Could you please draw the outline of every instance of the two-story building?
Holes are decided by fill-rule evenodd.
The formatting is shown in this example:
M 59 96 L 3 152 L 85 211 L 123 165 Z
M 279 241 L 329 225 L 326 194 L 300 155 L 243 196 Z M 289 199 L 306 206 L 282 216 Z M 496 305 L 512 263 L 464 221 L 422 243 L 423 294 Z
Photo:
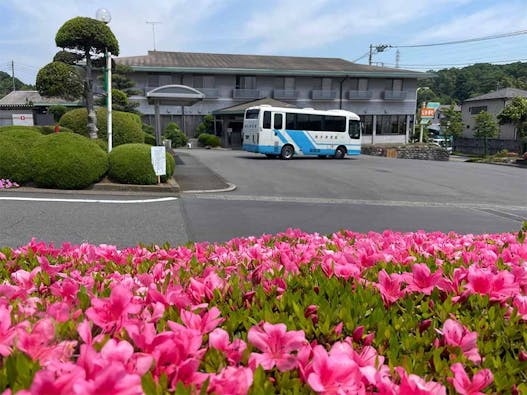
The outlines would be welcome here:
M 149 51 L 147 55 L 116 58 L 116 62 L 130 67 L 133 71 L 129 77 L 136 82 L 136 88 L 142 90 L 143 94 L 132 98 L 140 103 L 139 111 L 144 114 L 145 123 L 154 124 L 154 107 L 147 103 L 146 93 L 155 88 L 166 85 L 184 85 L 198 89 L 206 95 L 204 100 L 190 107 L 172 106 L 160 106 L 162 129 L 169 121 L 177 122 L 187 135 L 193 137 L 195 128 L 208 113 L 217 116 L 216 131 L 224 140 L 227 132 L 235 134 L 240 132 L 244 109 L 254 103 L 261 103 L 273 99 L 298 108 L 332 109 L 338 108 L 356 112 L 365 124 L 363 143 L 408 142 L 413 126 L 415 114 L 417 79 L 430 78 L 430 74 L 406 70 L 363 65 L 336 58 L 325 58 L 249 55 Z M 240 141 L 234 138 L 229 141 Z

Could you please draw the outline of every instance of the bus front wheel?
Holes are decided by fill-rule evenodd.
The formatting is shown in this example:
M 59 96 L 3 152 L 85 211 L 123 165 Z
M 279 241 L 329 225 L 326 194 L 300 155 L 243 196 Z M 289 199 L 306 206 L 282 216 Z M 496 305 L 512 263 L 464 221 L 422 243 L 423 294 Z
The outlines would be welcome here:
M 288 160 L 292 158 L 294 154 L 294 150 L 293 146 L 289 145 L 286 145 L 282 147 L 280 157 L 285 160 Z
M 343 147 L 338 147 L 335 152 L 334 158 L 337 159 L 343 159 L 345 157 L 346 153 L 346 149 Z

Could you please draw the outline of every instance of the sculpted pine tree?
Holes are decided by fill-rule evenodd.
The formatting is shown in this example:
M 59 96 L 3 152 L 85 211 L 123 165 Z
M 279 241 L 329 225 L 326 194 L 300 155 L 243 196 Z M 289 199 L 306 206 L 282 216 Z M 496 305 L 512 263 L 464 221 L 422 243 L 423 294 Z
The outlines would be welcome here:
M 94 107 L 92 70 L 95 62 L 103 59 L 106 50 L 115 55 L 119 55 L 119 46 L 116 38 L 110 29 L 105 23 L 95 19 L 84 17 L 76 17 L 64 23 L 57 33 L 55 39 L 56 45 L 64 50 L 57 54 L 54 63 L 60 62 L 69 67 L 70 72 L 61 69 L 61 73 L 56 73 L 56 80 L 52 81 L 48 78 L 47 82 L 39 79 L 40 71 L 37 77 L 37 88 L 42 95 L 49 96 L 58 96 L 70 99 L 75 96 L 80 97 L 77 90 L 78 86 L 72 82 L 76 68 L 84 69 L 84 79 L 77 73 L 79 81 L 82 85 L 82 91 L 88 112 L 88 129 L 91 138 L 97 139 L 96 117 Z M 48 73 L 43 73 L 42 77 L 49 76 L 49 72 L 58 70 L 57 66 L 46 65 L 42 70 L 47 69 Z

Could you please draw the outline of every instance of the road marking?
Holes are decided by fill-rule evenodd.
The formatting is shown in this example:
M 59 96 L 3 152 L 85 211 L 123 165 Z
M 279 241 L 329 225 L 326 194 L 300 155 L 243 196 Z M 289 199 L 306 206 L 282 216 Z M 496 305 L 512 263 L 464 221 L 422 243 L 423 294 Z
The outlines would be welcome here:
M 231 201 L 247 201 L 270 202 L 295 203 L 318 204 L 332 204 L 355 205 L 383 206 L 402 207 L 448 208 L 474 209 L 485 210 L 503 210 L 508 211 L 513 210 L 522 211 L 527 210 L 527 206 L 522 206 L 502 205 L 487 203 L 440 202 L 409 201 L 374 200 L 356 199 L 320 198 L 292 197 L 268 196 L 233 195 L 194 195 L 195 198 L 202 199 L 209 199 Z
M 0 197 L 0 200 L 13 201 L 20 201 L 43 202 L 55 202 L 78 203 L 93 203 L 116 204 L 129 204 L 152 203 L 165 202 L 169 201 L 173 201 L 179 199 L 176 197 L 168 197 L 152 199 L 128 200 L 97 199 L 74 199 L 52 198 L 37 198 L 15 197 Z

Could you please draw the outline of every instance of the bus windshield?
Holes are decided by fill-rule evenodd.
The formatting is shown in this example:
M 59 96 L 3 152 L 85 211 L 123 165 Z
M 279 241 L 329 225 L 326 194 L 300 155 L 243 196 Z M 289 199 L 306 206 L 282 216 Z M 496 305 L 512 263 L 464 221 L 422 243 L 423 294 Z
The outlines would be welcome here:
M 258 119 L 259 114 L 259 110 L 257 109 L 253 109 L 251 110 L 247 110 L 245 115 L 245 119 Z
M 359 139 L 361 134 L 361 126 L 360 121 L 354 120 L 350 120 L 349 123 L 349 130 L 348 132 L 351 139 Z

